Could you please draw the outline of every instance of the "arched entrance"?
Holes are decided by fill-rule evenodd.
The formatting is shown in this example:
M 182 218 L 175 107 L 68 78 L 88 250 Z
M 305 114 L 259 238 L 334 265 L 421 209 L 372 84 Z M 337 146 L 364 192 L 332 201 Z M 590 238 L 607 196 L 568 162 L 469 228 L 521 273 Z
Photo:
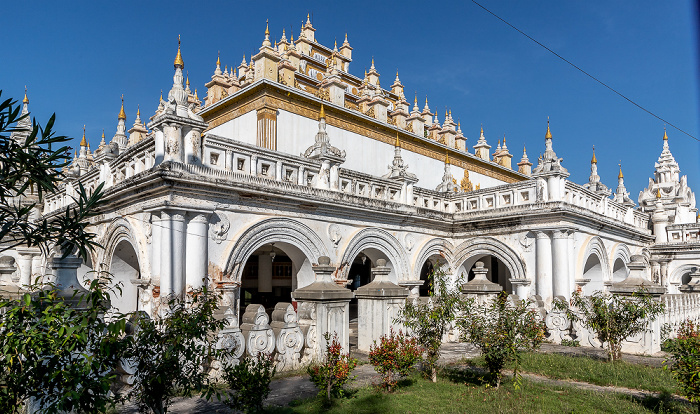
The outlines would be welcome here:
M 424 282 L 419 288 L 419 296 L 429 296 L 432 290 L 433 276 L 435 271 L 446 271 L 446 261 L 440 254 L 434 254 L 436 255 L 429 256 L 421 266 L 420 275 L 420 279 Z
M 314 275 L 311 262 L 299 248 L 289 243 L 278 241 L 264 244 L 256 248 L 246 260 L 241 275 L 240 312 L 244 311 L 245 307 L 251 304 L 262 304 L 270 314 L 278 302 L 292 302 L 291 293 L 299 287 L 308 285 L 314 281 Z
M 487 270 L 486 276 L 488 280 L 501 286 L 506 293 L 514 293 L 510 280 L 512 276 L 506 264 L 500 259 L 494 255 L 482 254 L 473 256 L 467 259 L 462 266 L 460 274 L 463 283 L 473 280 L 475 276 L 473 270 L 477 262 L 482 262 Z
M 624 281 L 627 277 L 629 273 L 627 267 L 622 258 L 617 258 L 614 263 L 613 267 L 612 278 L 612 283 L 616 283 Z
M 130 282 L 133 279 L 139 279 L 141 275 L 138 256 L 133 246 L 128 239 L 123 239 L 116 244 L 109 264 L 109 271 L 112 276 L 113 285 L 120 284 L 121 288 L 121 293 L 117 290 L 110 293 L 111 305 L 121 312 L 131 312 L 137 310 L 138 296 L 138 290 L 136 286 Z
M 589 280 L 583 288 L 583 295 L 590 295 L 597 291 L 604 291 L 604 277 L 602 265 L 599 257 L 594 254 L 588 255 L 588 257 L 584 265 L 583 270 L 582 279 Z

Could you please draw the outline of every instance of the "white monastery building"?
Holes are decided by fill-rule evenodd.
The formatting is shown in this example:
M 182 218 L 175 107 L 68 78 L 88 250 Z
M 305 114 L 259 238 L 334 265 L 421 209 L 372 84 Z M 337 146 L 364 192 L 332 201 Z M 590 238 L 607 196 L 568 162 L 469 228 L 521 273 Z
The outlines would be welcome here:
M 614 191 L 601 183 L 593 153 L 589 183 L 569 182 L 563 159 L 555 152 L 557 137 L 543 122 L 543 153 L 531 161 L 525 151 L 512 155 L 504 137 L 493 150 L 482 127 L 479 138 L 469 143 L 450 113 L 438 114 L 426 103 L 408 102 L 398 73 L 389 88 L 382 88 L 374 62 L 362 78 L 349 73 L 353 49 L 347 40 L 332 48 L 316 43 L 313 24 L 308 19 L 297 38 L 285 36 L 273 43 L 267 30 L 258 54 L 223 72 L 218 59 L 203 100 L 183 77 L 184 62 L 179 46 L 174 63 L 173 86 L 151 117 L 128 122 L 122 105 L 114 136 L 92 151 L 84 138 L 58 192 L 46 198 L 42 215 L 60 214 L 76 193 L 78 181 L 90 190 L 105 182 L 105 204 L 90 223 L 102 246 L 87 262 L 42 257 L 38 250 L 27 248 L 10 251 L 3 283 L 26 287 L 34 276 L 77 270 L 79 280 L 92 269 L 107 270 L 123 285 L 123 294 L 112 299 L 119 310 L 157 312 L 160 297 L 208 285 L 222 290 L 232 340 L 242 340 L 255 347 L 251 338 L 269 327 L 267 315 L 290 329 L 300 325 L 305 349 L 312 349 L 326 330 L 338 332 L 346 345 L 356 331 L 360 350 L 387 331 L 402 301 L 428 295 L 427 276 L 439 266 L 455 281 L 461 278 L 466 293 L 476 272 L 520 299 L 535 299 L 555 341 L 572 334 L 569 321 L 550 309 L 554 297 L 569 298 L 574 290 L 589 294 L 598 290 L 624 294 L 641 283 L 668 306 L 662 322 L 675 324 L 700 312 L 700 225 L 695 197 L 672 154 L 669 138 L 664 131 L 654 175 L 635 202 L 626 190 L 621 169 Z M 658 350 L 658 334 L 634 339 L 627 347 L 644 352 Z M 579 329 L 575 331 L 583 345 L 598 345 L 594 338 Z M 272 309 L 282 309 L 286 319 L 274 316 Z

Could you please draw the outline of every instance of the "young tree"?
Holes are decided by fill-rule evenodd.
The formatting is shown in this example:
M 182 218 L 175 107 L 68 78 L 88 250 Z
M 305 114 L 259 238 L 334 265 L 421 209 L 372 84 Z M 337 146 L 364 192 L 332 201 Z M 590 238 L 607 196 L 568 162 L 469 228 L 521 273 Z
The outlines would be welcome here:
M 311 380 L 319 389 L 321 393 L 325 393 L 326 398 L 326 402 L 330 403 L 332 398 L 341 396 L 343 392 L 343 388 L 345 384 L 354 379 L 350 374 L 352 370 L 356 367 L 358 361 L 347 354 L 342 353 L 342 347 L 335 333 L 332 338 L 328 332 L 323 335 L 327 343 L 324 361 L 318 364 L 312 364 L 307 369 Z
M 87 290 L 68 296 L 51 285 L 29 287 L 27 292 L 5 293 L 0 302 L 0 412 L 16 413 L 28 398 L 37 398 L 43 412 L 73 411 L 78 412 L 102 411 L 117 399 L 108 392 L 114 378 L 113 371 L 120 357 L 121 347 L 120 336 L 124 328 L 124 319 L 108 318 L 109 298 L 104 278 L 90 282 Z M 47 257 L 54 247 L 65 256 L 75 252 L 84 259 L 96 245 L 95 234 L 87 231 L 88 219 L 95 214 L 102 194 L 102 186 L 89 195 L 82 186 L 78 186 L 78 197 L 60 214 L 40 217 L 45 194 L 56 191 L 63 177 L 60 168 L 66 165 L 64 161 L 70 147 L 60 145 L 70 141 L 68 137 L 54 135 L 54 114 L 43 128 L 24 114 L 11 98 L 0 102 L 0 252 L 20 247 L 38 247 Z
M 263 402 L 270 392 L 270 383 L 275 373 L 275 362 L 273 354 L 259 353 L 254 357 L 249 357 L 243 358 L 237 365 L 229 364 L 224 367 L 223 374 L 223 378 L 232 391 L 224 402 L 228 406 L 234 409 L 243 411 L 247 413 L 255 413 L 263 411 Z
M 212 333 L 225 327 L 226 321 L 216 319 L 214 315 L 219 298 L 205 288 L 187 294 L 185 298 L 174 296 L 168 299 L 163 305 L 163 316 L 151 318 L 144 314 L 140 314 L 135 323 L 135 332 L 129 339 L 126 351 L 126 358 L 130 359 L 135 367 L 134 384 L 129 396 L 137 405 L 140 412 L 146 413 L 165 414 L 175 395 L 191 396 L 196 393 L 202 393 L 208 400 L 216 391 L 209 376 L 207 367 L 210 362 L 223 356 L 222 351 L 216 349 Z
M 665 368 L 670 370 L 680 385 L 682 393 L 686 396 L 693 402 L 698 403 L 698 413 L 700 413 L 700 326 L 689 320 L 685 320 L 679 328 L 677 338 L 669 341 L 669 352 L 672 356 L 666 362 Z
M 36 398 L 44 413 L 72 412 L 81 413 L 103 412 L 120 399 L 109 391 L 116 377 L 115 369 L 123 354 L 124 344 L 122 338 L 125 326 L 125 318 L 110 314 L 109 294 L 107 288 L 108 280 L 99 278 L 91 282 L 86 292 L 76 293 L 66 299 L 57 288 L 44 287 L 33 294 L 25 293 L 18 299 L 8 299 L 0 301 L 0 306 L 5 312 L 0 323 L 0 413 L 16 413 L 27 398 Z
M 519 300 L 511 301 L 507 293 L 501 292 L 495 300 L 488 304 L 478 305 L 472 300 L 466 301 L 457 322 L 462 329 L 463 340 L 472 343 L 480 348 L 490 374 L 490 380 L 492 385 L 498 388 L 502 377 L 501 373 L 506 363 L 515 362 L 516 387 L 520 386 L 520 378 L 519 371 L 521 352 L 537 348 L 544 339 L 545 331 L 544 321 L 539 321 L 535 311 L 529 308 L 529 302 Z
M 424 365 L 426 375 L 435 383 L 437 379 L 437 362 L 440 356 L 440 347 L 443 337 L 447 332 L 462 302 L 461 294 L 458 288 L 449 286 L 447 274 L 438 266 L 430 277 L 433 280 L 428 301 L 407 301 L 404 307 L 399 311 L 399 315 L 394 322 L 403 324 L 417 340 L 425 352 Z M 459 280 L 454 286 L 460 286 Z
M 399 379 L 407 376 L 412 369 L 414 364 L 421 358 L 422 352 L 416 338 L 411 338 L 407 337 L 400 331 L 396 334 L 391 328 L 389 336 L 383 335 L 378 346 L 375 340 L 374 344 L 370 347 L 369 360 L 382 379 L 382 387 L 391 392 L 396 385 Z
M 630 297 L 626 297 L 618 295 L 613 295 L 598 291 L 589 296 L 583 296 L 579 292 L 575 292 L 571 300 L 571 308 L 563 301 L 555 301 L 555 308 L 566 311 L 568 317 L 573 321 L 578 321 L 586 328 L 595 333 L 599 341 L 607 346 L 609 362 L 620 359 L 622 342 L 632 336 L 646 331 L 648 324 L 664 312 L 664 304 L 656 300 L 642 288 Z

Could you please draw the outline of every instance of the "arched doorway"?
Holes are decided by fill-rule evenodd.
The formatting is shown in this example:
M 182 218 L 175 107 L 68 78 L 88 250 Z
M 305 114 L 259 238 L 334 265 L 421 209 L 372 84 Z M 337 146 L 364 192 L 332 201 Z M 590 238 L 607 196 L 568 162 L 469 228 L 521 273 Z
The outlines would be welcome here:
M 486 276 L 488 280 L 501 286 L 506 293 L 514 293 L 510 280 L 512 276 L 508 267 L 501 259 L 494 255 L 486 254 L 480 254 L 469 257 L 463 264 L 461 268 L 460 275 L 462 278 L 462 283 L 466 283 L 474 279 L 475 276 L 473 270 L 477 262 L 482 262 L 487 270 Z
M 121 312 L 131 312 L 137 310 L 138 298 L 138 288 L 130 281 L 134 279 L 140 279 L 141 275 L 138 256 L 133 246 L 126 238 L 117 243 L 111 256 L 111 260 L 109 266 L 109 271 L 112 276 L 113 285 L 120 284 L 121 288 L 121 293 L 117 290 L 110 293 L 111 305 Z M 87 263 L 84 266 L 91 268 Z
M 311 262 L 301 250 L 294 245 L 284 242 L 274 242 L 264 244 L 255 249 L 246 260 L 241 276 L 241 285 L 239 306 L 242 313 L 247 305 L 254 304 L 263 305 L 270 314 L 278 302 L 292 302 L 291 293 L 296 289 L 312 283 L 315 277 L 312 269 Z
M 419 288 L 419 295 L 423 297 L 430 296 L 432 290 L 433 276 L 436 271 L 446 271 L 446 260 L 439 254 L 432 255 L 422 264 L 420 272 L 420 280 L 424 282 Z
M 590 281 L 583 287 L 583 295 L 590 295 L 597 291 L 604 291 L 604 278 L 602 265 L 599 257 L 592 253 L 587 259 L 584 265 L 583 270 L 582 279 Z
M 612 278 L 612 283 L 616 283 L 624 281 L 628 277 L 629 272 L 625 263 L 621 258 L 617 258 L 614 263 L 613 267 Z

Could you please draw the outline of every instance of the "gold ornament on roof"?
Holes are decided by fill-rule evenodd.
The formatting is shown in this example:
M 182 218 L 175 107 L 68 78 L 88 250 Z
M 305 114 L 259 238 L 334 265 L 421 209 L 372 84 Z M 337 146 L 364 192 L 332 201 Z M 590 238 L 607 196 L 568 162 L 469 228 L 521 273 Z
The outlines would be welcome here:
M 657 191 L 656 198 L 659 199 L 661 198 L 660 188 L 657 188 Z
M 181 44 L 180 35 L 178 35 L 178 49 L 177 54 L 175 58 L 174 63 L 175 69 L 179 66 L 184 69 L 184 62 L 181 55 Z
M 321 104 L 320 115 L 319 114 L 319 119 L 324 118 L 325 118 L 325 113 L 324 106 L 325 105 Z
M 595 148 L 593 145 L 593 154 L 592 158 L 591 163 L 593 163 L 597 164 L 597 159 L 595 153 Z
M 122 103 L 121 102 L 121 107 L 118 117 L 118 119 L 126 120 L 126 115 L 124 109 L 124 104 L 123 95 L 122 93 L 121 99 Z
M 27 87 L 25 84 L 25 90 L 23 102 L 24 104 L 28 104 L 29 102 L 27 95 Z
M 220 66 L 220 51 L 218 51 L 217 56 L 217 61 L 216 63 L 217 67 Z
M 474 190 L 473 184 L 471 182 L 469 176 L 469 172 L 466 168 L 464 171 L 464 175 L 460 183 L 460 186 L 463 192 L 469 192 Z
M 545 137 L 547 139 L 551 139 L 552 137 L 552 135 L 550 129 L 549 122 L 549 118 L 547 121 L 547 131 Z
M 619 163 L 618 166 L 619 166 L 619 170 L 618 179 L 620 179 L 624 177 L 621 169 L 621 163 Z
M 664 133 L 663 140 L 666 141 L 668 140 L 667 131 L 666 133 L 666 129 L 664 126 Z
M 82 139 L 80 143 L 81 148 L 82 147 L 86 147 L 87 145 L 87 143 L 85 133 L 85 126 L 84 124 L 83 130 L 83 134 Z

